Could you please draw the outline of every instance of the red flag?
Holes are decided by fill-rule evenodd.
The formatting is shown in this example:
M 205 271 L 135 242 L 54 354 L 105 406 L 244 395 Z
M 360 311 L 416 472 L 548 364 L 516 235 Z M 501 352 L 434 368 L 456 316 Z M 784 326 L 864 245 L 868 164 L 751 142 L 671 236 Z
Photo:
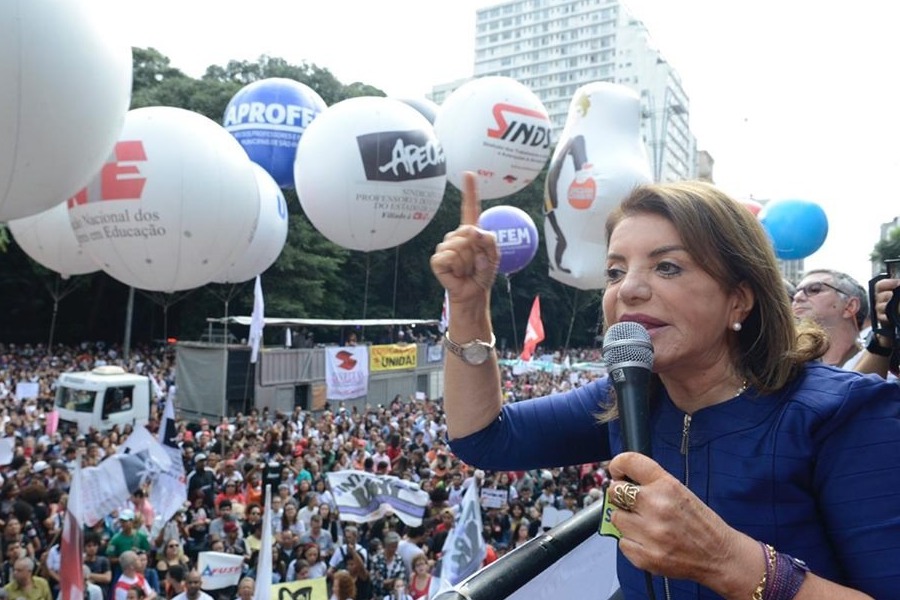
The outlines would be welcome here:
M 83 572 L 82 497 L 82 480 L 80 461 L 80 456 L 76 461 L 76 465 L 71 482 L 60 550 L 62 558 L 60 572 L 60 600 L 84 600 L 85 581 Z
M 537 346 L 545 337 L 543 325 L 541 320 L 539 296 L 536 296 L 534 300 L 530 315 L 528 321 L 524 341 L 524 347 L 521 356 L 521 360 L 530 360 Z

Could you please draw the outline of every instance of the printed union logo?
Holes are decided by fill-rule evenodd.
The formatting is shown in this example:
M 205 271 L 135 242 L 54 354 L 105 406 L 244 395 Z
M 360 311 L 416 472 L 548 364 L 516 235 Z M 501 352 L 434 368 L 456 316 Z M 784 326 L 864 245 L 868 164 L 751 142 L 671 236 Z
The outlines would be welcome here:
M 439 143 L 421 130 L 391 131 L 366 134 L 356 137 L 367 180 L 372 181 L 399 182 L 426 179 L 446 175 L 446 164 L 443 150 Z
M 117 142 L 111 156 L 101 169 L 98 178 L 67 200 L 68 208 L 83 205 L 90 202 L 116 200 L 140 200 L 146 183 L 146 179 L 138 168 L 138 163 L 145 163 L 148 159 L 142 140 L 126 140 Z
M 256 125 L 275 125 L 291 127 L 304 131 L 321 111 L 308 107 L 294 104 L 268 103 L 254 101 L 241 103 L 236 106 L 230 106 L 225 117 L 223 126 L 229 131 L 233 131 Z
M 344 350 L 340 350 L 335 355 L 340 362 L 337 366 L 342 369 L 347 370 L 353 370 L 357 364 L 357 360 L 353 359 L 353 354 Z
M 495 122 L 495 127 L 487 130 L 488 137 L 530 147 L 550 148 L 550 128 L 547 115 L 540 111 L 505 103 L 499 103 L 493 106 L 492 112 Z

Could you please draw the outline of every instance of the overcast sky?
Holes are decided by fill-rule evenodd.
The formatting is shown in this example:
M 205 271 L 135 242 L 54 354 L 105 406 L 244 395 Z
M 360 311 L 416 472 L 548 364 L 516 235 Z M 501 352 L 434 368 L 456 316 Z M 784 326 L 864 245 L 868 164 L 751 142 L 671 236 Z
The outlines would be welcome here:
M 819 203 L 827 213 L 831 229 L 823 247 L 807 260 L 807 267 L 830 267 L 849 272 L 864 284 L 870 275 L 868 256 L 877 238 L 880 224 L 900 215 L 895 177 L 900 165 L 900 70 L 896 67 L 900 37 L 896 34 L 900 5 L 889 1 L 859 0 L 853 3 L 804 0 L 631 0 L 625 3 L 645 22 L 658 48 L 679 72 L 691 102 L 691 124 L 699 146 L 714 157 L 716 182 L 737 198 L 799 198 Z M 118 19 L 110 7 L 110 19 L 132 45 L 157 48 L 185 73 L 199 77 L 209 64 L 225 64 L 229 59 L 254 60 L 265 53 L 297 64 L 305 60 L 330 70 L 343 83 L 360 81 L 379 87 L 393 97 L 422 97 L 434 85 L 473 74 L 475 9 L 497 3 L 487 0 L 257 0 L 253 2 L 226 0 L 105 0 L 128 16 Z

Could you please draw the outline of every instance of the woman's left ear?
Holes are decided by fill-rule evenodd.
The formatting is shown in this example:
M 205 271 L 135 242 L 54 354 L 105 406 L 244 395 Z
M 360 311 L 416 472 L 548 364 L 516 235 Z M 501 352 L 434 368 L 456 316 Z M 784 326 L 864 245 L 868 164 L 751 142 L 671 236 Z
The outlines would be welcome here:
M 736 323 L 742 323 L 749 315 L 755 303 L 755 294 L 747 282 L 741 282 L 735 289 L 732 294 L 733 300 L 732 311 L 733 309 L 733 317 L 732 321 Z

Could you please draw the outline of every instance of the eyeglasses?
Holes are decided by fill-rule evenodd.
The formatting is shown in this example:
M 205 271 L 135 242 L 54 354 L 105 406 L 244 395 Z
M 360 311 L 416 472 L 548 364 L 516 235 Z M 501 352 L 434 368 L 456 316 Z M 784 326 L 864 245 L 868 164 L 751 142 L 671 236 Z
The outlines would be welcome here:
M 831 289 L 844 296 L 849 296 L 846 292 L 841 289 L 823 281 L 815 281 L 803 286 L 798 286 L 796 290 L 795 297 L 797 293 L 802 293 L 809 298 L 817 295 L 827 288 Z

